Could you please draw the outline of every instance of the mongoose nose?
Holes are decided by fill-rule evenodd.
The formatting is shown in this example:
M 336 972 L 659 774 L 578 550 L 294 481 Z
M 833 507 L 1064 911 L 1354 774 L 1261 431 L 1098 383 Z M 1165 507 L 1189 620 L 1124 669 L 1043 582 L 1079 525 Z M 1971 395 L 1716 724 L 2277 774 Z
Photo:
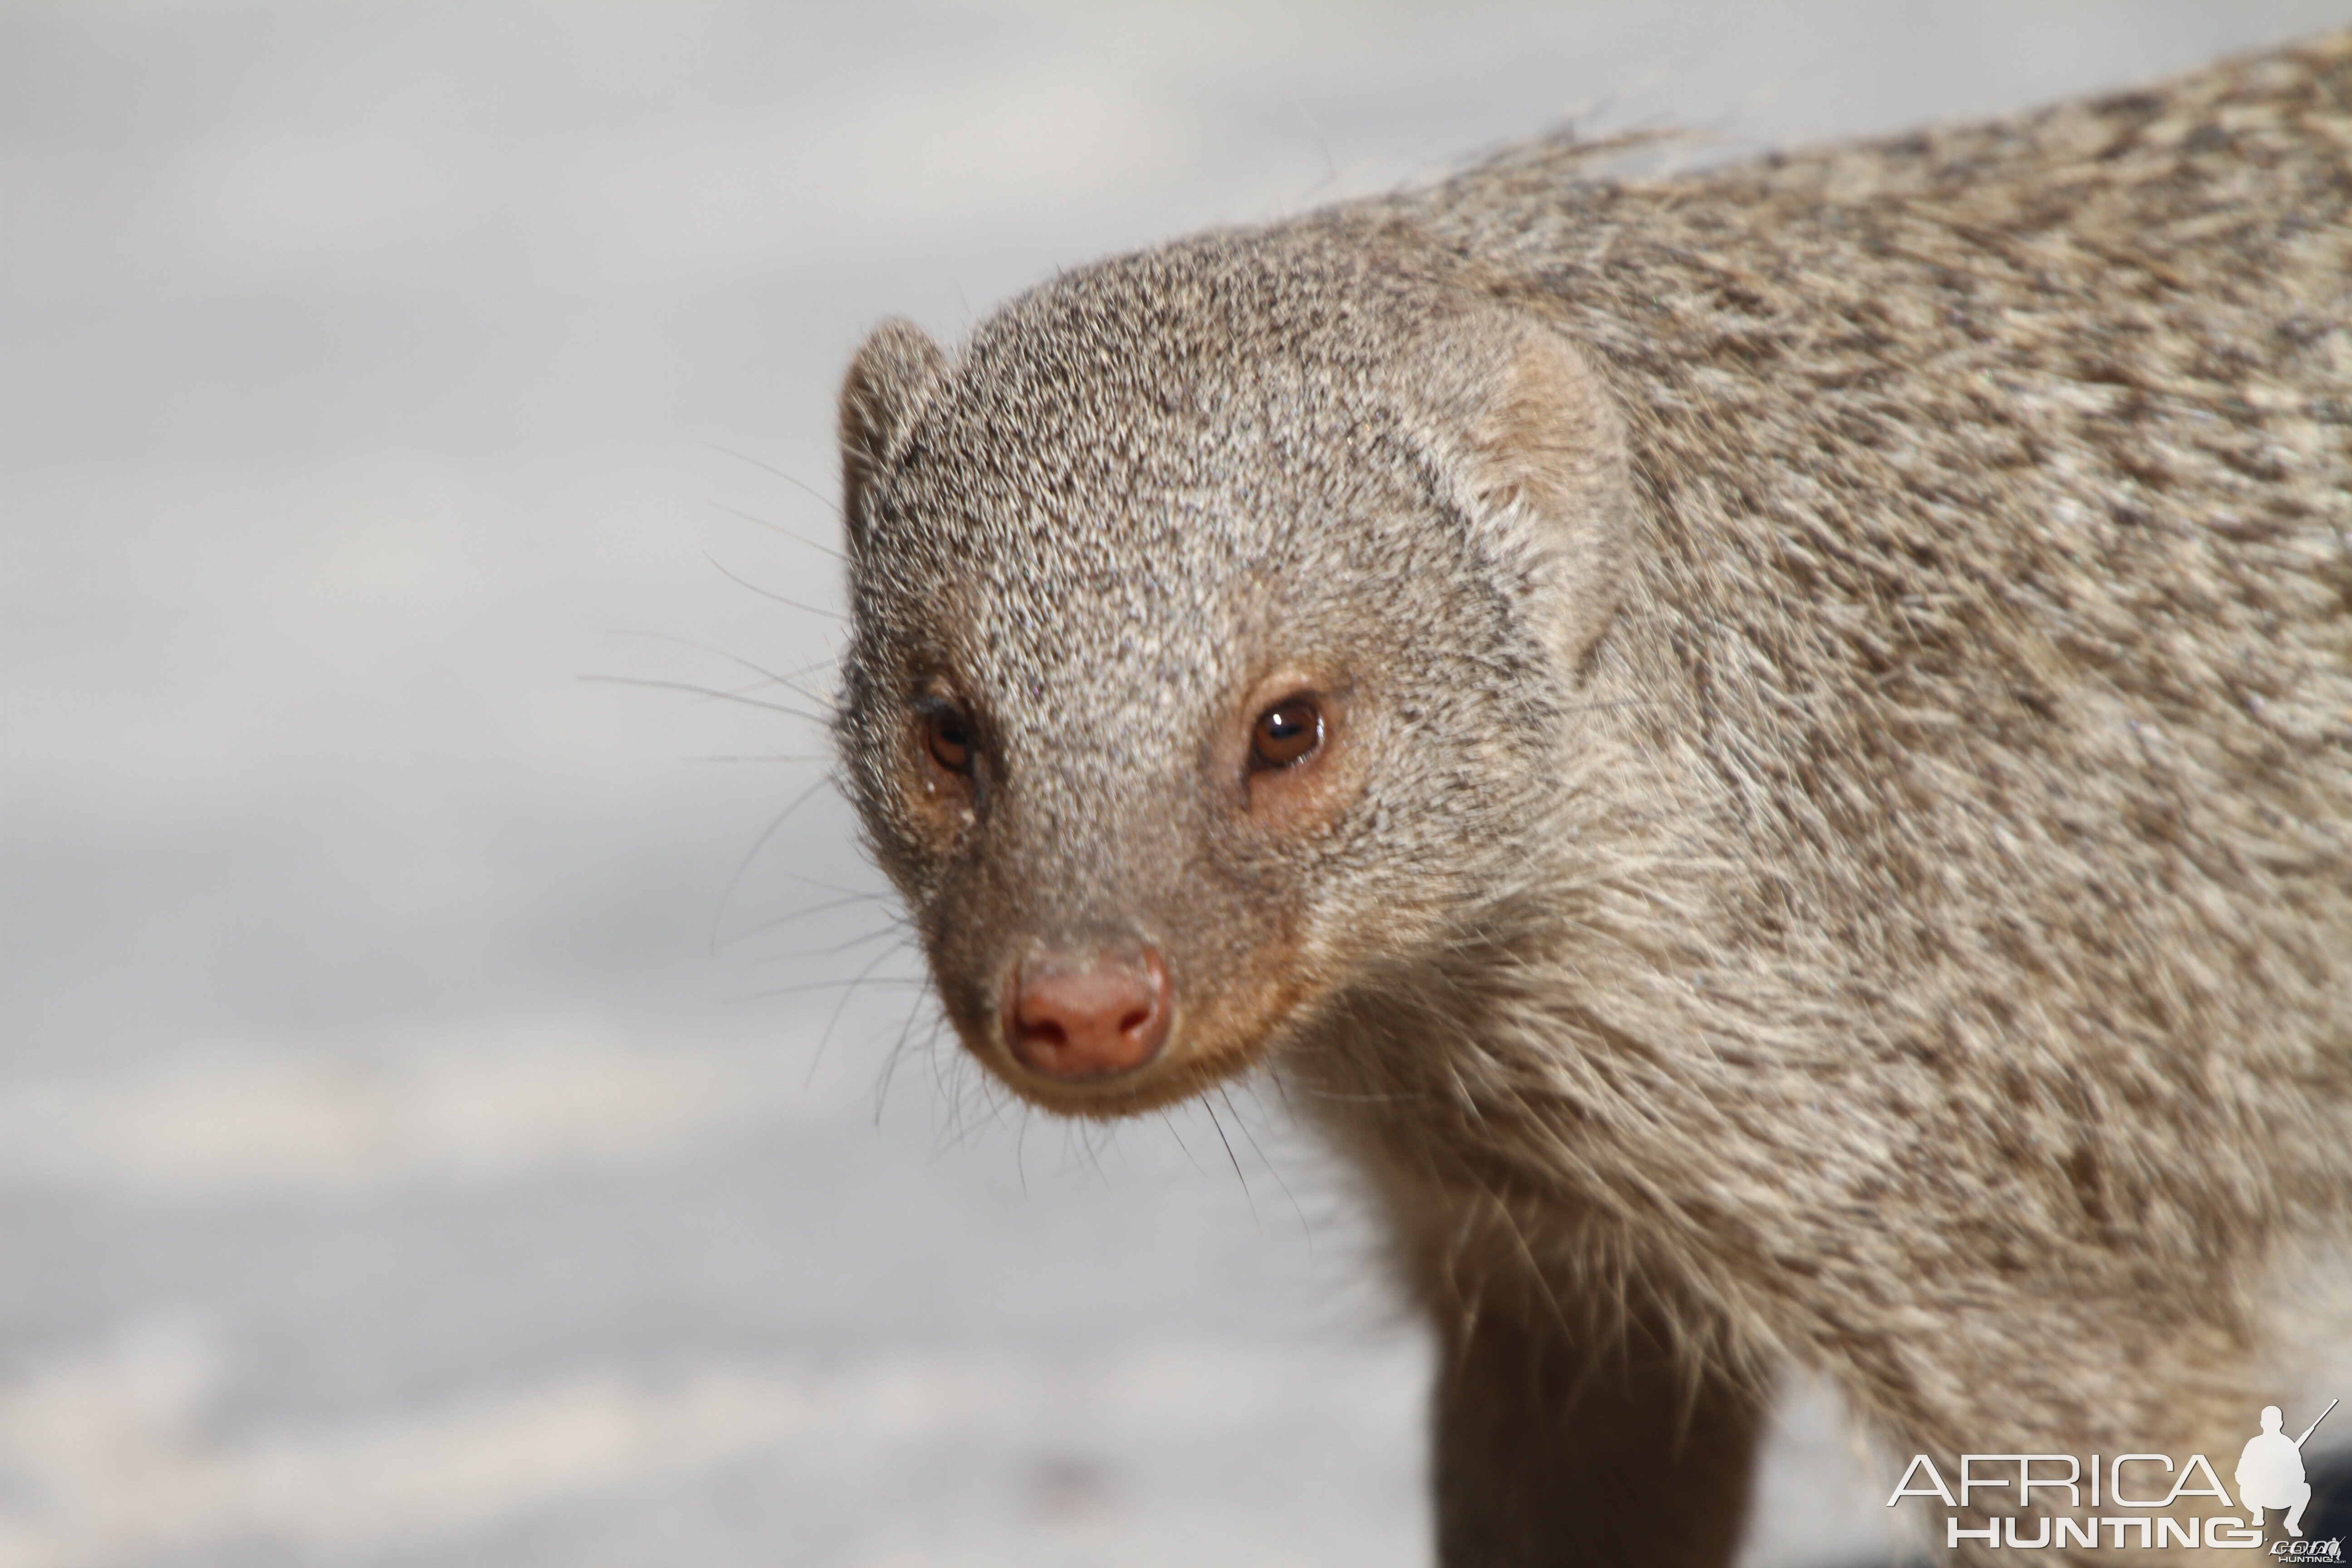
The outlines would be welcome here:
M 1122 952 L 1046 953 L 1022 963 L 1012 980 L 1005 1011 L 1006 1033 L 1012 1052 L 1023 1066 L 1041 1075 L 1066 1080 L 1089 1079 L 1133 1070 L 1152 1060 L 1165 1043 L 1171 1014 L 1171 986 L 1165 966 L 1156 950 L 1146 948 Z

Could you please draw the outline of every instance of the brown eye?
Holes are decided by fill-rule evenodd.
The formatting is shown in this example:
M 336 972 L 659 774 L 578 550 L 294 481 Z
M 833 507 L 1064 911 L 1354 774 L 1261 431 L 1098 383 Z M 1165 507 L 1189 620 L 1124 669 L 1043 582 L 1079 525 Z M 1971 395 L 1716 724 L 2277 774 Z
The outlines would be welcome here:
M 925 721 L 926 746 L 933 761 L 945 771 L 957 774 L 969 774 L 971 767 L 972 738 L 969 722 L 961 713 L 950 709 L 942 709 L 929 713 Z
M 1254 772 L 1288 768 L 1305 760 L 1320 748 L 1325 731 L 1322 711 L 1311 699 L 1300 696 L 1286 699 L 1264 713 L 1256 722 L 1253 736 L 1251 764 Z

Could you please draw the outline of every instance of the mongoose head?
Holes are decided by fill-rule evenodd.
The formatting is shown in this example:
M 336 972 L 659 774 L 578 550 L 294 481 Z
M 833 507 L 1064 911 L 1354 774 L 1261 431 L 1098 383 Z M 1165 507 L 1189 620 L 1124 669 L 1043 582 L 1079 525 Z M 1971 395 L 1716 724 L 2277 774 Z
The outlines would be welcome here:
M 1564 752 L 1574 745 L 1580 664 L 1613 614 L 1630 500 L 1621 426 L 1599 382 L 1559 329 L 1407 231 L 1369 220 L 1324 221 L 1179 243 L 1070 274 L 1003 308 L 952 358 L 903 321 L 877 329 L 854 361 L 840 401 L 853 637 L 845 658 L 836 735 L 871 848 L 906 899 L 946 1013 L 968 1048 L 1024 1097 L 1065 1112 L 1118 1115 L 1187 1096 L 1301 1038 L 1379 969 L 1449 942 L 1540 855 Z

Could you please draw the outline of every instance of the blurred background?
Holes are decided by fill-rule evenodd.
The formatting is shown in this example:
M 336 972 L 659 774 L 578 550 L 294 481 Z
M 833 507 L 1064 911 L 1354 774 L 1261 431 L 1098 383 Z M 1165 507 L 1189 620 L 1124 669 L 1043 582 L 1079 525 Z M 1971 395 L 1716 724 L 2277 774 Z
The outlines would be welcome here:
M 1268 1096 L 1086 1136 L 1003 1105 L 943 1045 L 826 771 L 820 716 L 838 631 L 831 399 L 847 353 L 877 318 L 904 312 L 945 340 L 1052 269 L 1207 224 L 1253 220 L 1444 173 L 1484 147 L 1555 128 L 1691 127 L 1691 158 L 2031 105 L 2352 20 L 2350 3 L 1229 5 L 608 4 L 0 4 L 0 1568 L 221 1564 L 1418 1564 L 1427 1557 L 1419 1426 L 1424 1352 L 1386 1293 L 1350 1198 Z M 1748 1568 L 1843 1563 L 1886 1552 L 1885 1479 L 1811 1392 L 1790 1391 Z

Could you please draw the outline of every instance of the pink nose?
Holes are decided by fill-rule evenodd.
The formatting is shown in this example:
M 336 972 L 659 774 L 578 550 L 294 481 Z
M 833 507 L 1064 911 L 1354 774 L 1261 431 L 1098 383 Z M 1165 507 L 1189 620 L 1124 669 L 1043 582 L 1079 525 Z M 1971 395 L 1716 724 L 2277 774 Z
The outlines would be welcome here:
M 1171 987 L 1165 965 L 1155 949 L 1144 948 L 1122 952 L 1046 953 L 1023 963 L 1010 982 L 1005 1010 L 1006 1033 L 1013 1054 L 1024 1068 L 1045 1077 L 1075 1082 L 1134 1070 L 1154 1058 L 1165 1043 L 1171 1014 Z

